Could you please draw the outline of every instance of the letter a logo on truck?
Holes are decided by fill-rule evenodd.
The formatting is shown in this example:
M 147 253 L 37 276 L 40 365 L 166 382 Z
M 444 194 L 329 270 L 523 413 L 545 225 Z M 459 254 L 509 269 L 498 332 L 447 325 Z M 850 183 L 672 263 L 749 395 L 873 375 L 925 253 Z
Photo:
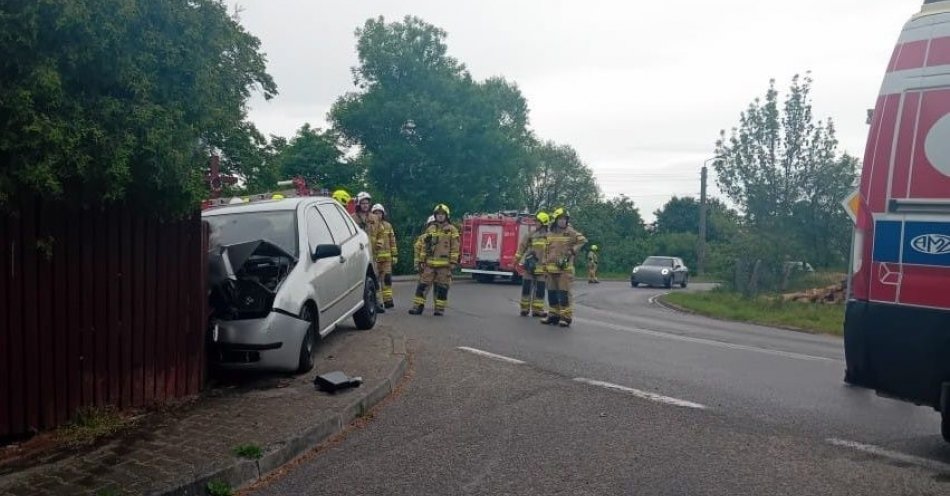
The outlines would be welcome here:
M 926 234 L 915 237 L 911 242 L 913 249 L 924 254 L 937 255 L 950 254 L 950 236 L 939 234 Z
M 485 233 L 482 235 L 481 250 L 486 251 L 496 251 L 498 246 L 498 241 L 496 233 Z

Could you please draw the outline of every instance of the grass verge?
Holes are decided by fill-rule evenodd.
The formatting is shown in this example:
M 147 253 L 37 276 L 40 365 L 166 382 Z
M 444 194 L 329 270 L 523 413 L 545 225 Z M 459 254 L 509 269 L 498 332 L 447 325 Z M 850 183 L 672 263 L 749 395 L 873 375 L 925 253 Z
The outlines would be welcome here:
M 673 304 L 706 316 L 765 325 L 796 328 L 803 331 L 841 336 L 843 332 L 844 315 L 845 310 L 843 305 L 834 305 L 779 301 L 764 296 L 753 299 L 745 299 L 738 294 L 724 291 L 709 291 L 707 292 L 677 292 L 666 295 L 662 298 Z

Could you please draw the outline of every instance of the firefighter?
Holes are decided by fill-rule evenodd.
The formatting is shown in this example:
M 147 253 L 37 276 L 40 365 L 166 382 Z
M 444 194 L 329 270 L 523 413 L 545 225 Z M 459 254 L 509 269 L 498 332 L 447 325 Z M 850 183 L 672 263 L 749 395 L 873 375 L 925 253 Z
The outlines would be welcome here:
M 544 324 L 566 327 L 571 325 L 573 316 L 572 311 L 571 285 L 574 274 L 574 260 L 579 250 L 586 242 L 586 238 L 570 225 L 570 214 L 563 208 L 558 208 L 553 215 L 553 223 L 546 236 L 547 243 L 544 266 L 547 276 L 549 310 L 547 318 L 541 321 Z
M 545 318 L 547 314 L 544 310 L 544 302 L 546 283 L 546 279 L 544 267 L 544 260 L 547 242 L 546 238 L 550 221 L 550 215 L 543 211 L 537 213 L 538 228 L 527 237 L 518 248 L 515 257 L 520 266 L 524 267 L 520 305 L 520 316 L 528 316 L 530 311 L 532 316 Z
M 380 204 L 374 204 L 371 211 L 380 218 L 380 235 L 377 242 L 375 256 L 380 283 L 378 301 L 381 301 L 384 308 L 394 308 L 392 284 L 392 278 L 393 266 L 397 264 L 398 249 L 393 228 L 391 224 L 387 219 L 385 208 Z
M 588 283 L 593 284 L 599 283 L 597 276 L 598 260 L 599 262 L 598 255 L 599 248 L 597 244 L 592 245 L 587 255 Z
M 331 196 L 337 201 L 344 207 L 347 207 L 348 203 L 350 202 L 351 198 L 348 192 L 342 189 L 338 189 L 333 192 Z
M 371 248 L 376 246 L 380 228 L 379 219 L 371 210 L 372 198 L 368 192 L 363 191 L 357 194 L 356 200 L 357 204 L 356 212 L 351 215 L 353 219 L 361 229 L 363 229 L 369 235 Z
M 413 301 L 413 307 L 409 310 L 409 314 L 418 315 L 422 313 L 430 286 L 434 286 L 434 316 L 443 316 L 446 307 L 449 288 L 452 280 L 452 272 L 458 264 L 460 253 L 460 243 L 458 229 L 449 222 L 450 210 L 445 204 L 439 204 L 433 210 L 434 222 L 430 223 L 423 235 L 419 237 L 415 244 L 415 252 L 414 263 L 420 273 L 419 281 Z

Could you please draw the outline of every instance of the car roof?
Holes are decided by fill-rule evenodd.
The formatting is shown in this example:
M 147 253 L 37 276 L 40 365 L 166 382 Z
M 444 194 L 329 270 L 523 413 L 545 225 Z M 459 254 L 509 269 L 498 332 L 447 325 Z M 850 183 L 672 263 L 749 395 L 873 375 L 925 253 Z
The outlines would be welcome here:
M 240 213 L 268 212 L 273 211 L 294 211 L 301 203 L 322 203 L 333 200 L 328 197 L 293 197 L 274 200 L 264 200 L 225 206 L 209 209 L 203 212 L 202 217 Z

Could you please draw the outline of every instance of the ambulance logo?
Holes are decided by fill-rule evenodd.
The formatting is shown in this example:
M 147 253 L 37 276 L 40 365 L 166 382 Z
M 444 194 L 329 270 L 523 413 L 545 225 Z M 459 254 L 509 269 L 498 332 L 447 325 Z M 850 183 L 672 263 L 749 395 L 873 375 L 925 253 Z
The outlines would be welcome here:
M 498 238 L 496 233 L 485 233 L 482 235 L 481 246 L 481 251 L 497 251 L 498 247 Z
M 950 253 L 950 236 L 939 234 L 925 234 L 916 237 L 911 240 L 911 245 L 914 250 L 929 255 L 941 255 Z

